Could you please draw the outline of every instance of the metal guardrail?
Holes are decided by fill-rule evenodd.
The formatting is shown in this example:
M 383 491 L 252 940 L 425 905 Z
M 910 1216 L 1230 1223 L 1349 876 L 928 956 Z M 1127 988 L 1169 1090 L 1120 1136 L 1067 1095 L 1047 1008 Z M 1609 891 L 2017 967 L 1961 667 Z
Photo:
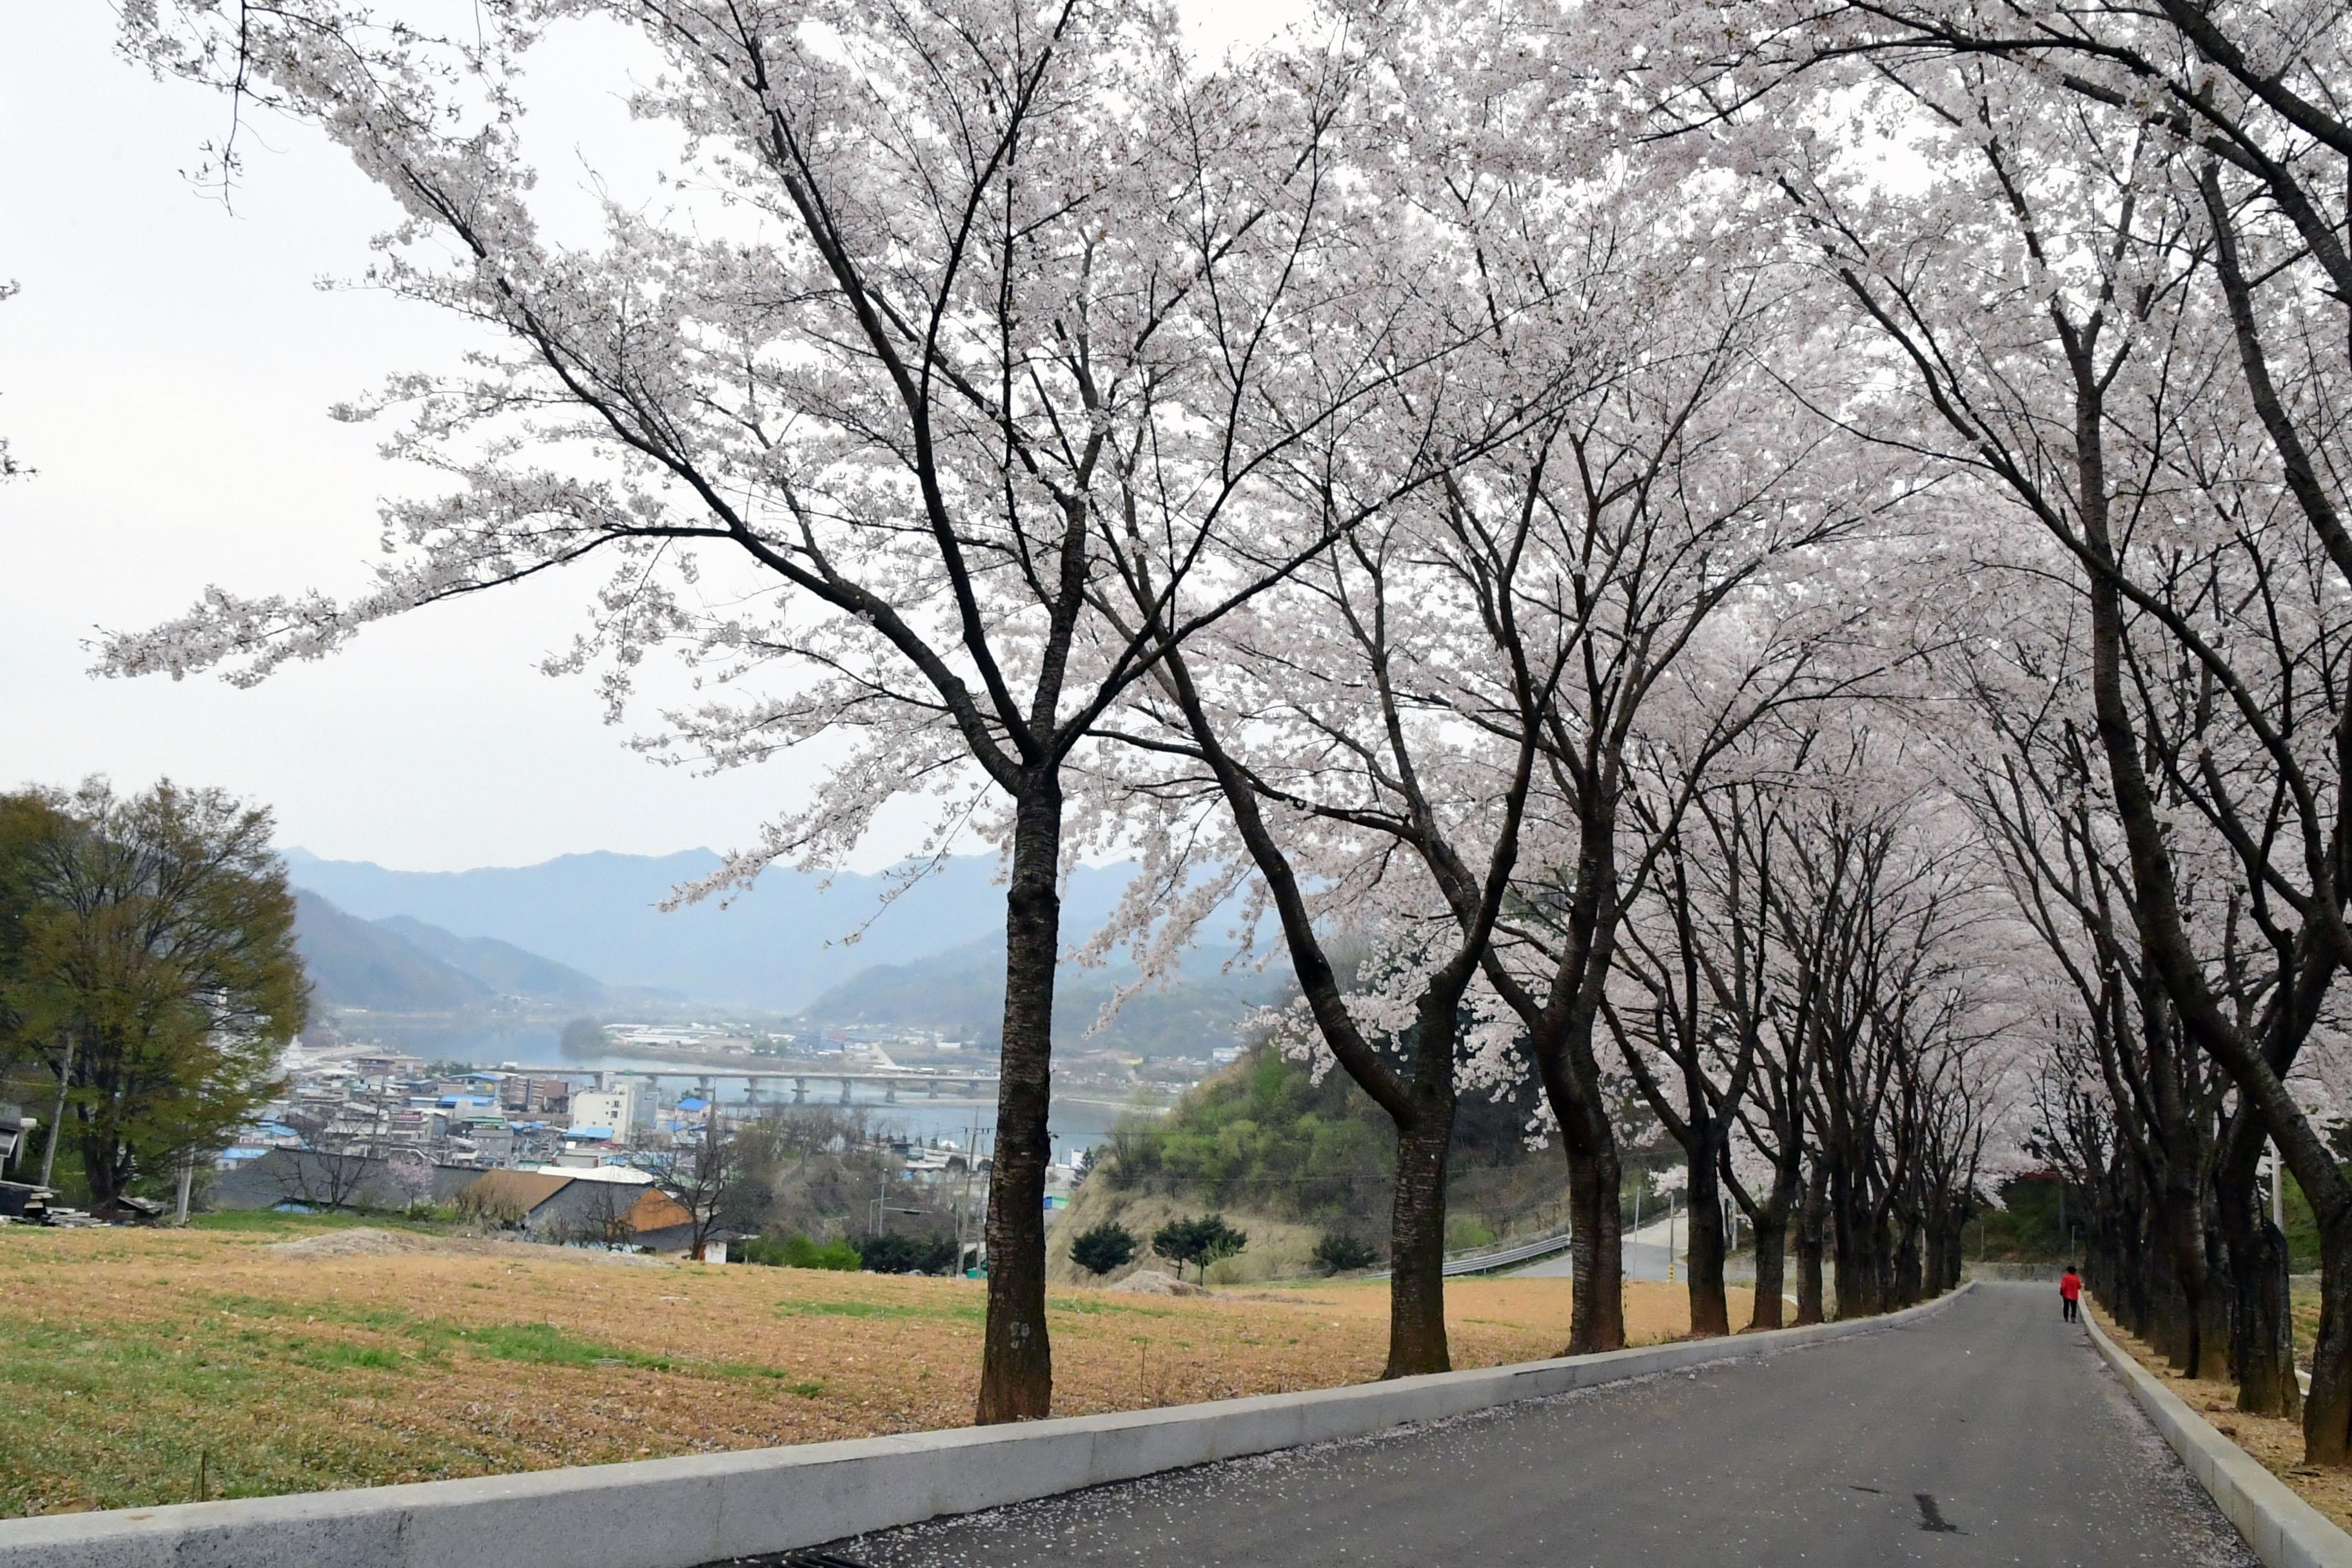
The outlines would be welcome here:
M 1504 1249 L 1448 1258 L 1442 1267 L 1442 1277 L 1451 1278 L 1488 1273 L 1553 1256 L 1568 1248 L 1572 1238 L 1567 1232 Z M 1370 1282 L 1390 1279 L 1391 1270 L 1381 1270 L 1363 1277 Z

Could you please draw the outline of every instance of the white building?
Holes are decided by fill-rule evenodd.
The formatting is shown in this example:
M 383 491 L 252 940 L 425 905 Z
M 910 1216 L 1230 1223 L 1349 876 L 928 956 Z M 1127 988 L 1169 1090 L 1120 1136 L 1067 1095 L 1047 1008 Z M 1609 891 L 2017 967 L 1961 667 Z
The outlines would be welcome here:
M 569 1101 L 569 1125 L 572 1130 L 608 1128 L 616 1141 L 626 1141 L 632 1129 L 652 1118 L 651 1085 L 624 1079 L 612 1087 L 573 1093 Z

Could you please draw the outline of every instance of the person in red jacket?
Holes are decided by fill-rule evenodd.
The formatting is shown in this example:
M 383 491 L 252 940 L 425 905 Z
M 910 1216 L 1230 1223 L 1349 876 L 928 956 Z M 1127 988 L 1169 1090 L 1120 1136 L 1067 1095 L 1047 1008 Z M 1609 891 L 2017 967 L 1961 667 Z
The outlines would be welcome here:
M 2074 1267 L 2071 1265 L 2065 1270 L 2059 1283 L 2063 1321 L 2071 1322 L 2079 1321 L 2079 1302 L 2083 1286 L 2082 1279 Z

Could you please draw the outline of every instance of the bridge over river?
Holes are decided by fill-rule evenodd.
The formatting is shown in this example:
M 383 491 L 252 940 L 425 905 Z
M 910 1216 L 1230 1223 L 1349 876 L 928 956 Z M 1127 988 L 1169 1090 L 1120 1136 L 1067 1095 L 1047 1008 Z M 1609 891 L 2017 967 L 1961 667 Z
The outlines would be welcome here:
M 2130 1564 L 2252 1568 L 2256 1561 L 2152 1428 L 2045 1285 L 1981 1284 L 1942 1311 L 1879 1332 L 1756 1356 L 1726 1341 L 1724 1362 L 1349 1442 L 1278 1452 L 837 1542 L 824 1551 L 869 1568 L 1873 1568 L 1908 1563 L 2087 1568 Z
M 744 1082 L 751 1101 L 760 1100 L 763 1084 L 770 1097 L 780 1096 L 788 1082 L 793 1103 L 806 1102 L 809 1084 L 838 1085 L 838 1104 L 853 1104 L 852 1089 L 859 1085 L 882 1085 L 887 1103 L 896 1103 L 901 1091 L 934 1099 L 949 1094 L 966 1099 L 994 1095 L 1000 1074 L 991 1071 L 912 1068 L 870 1070 L 751 1068 L 730 1063 L 703 1066 L 607 1068 L 533 1067 L 515 1069 L 531 1076 L 594 1082 L 609 1076 L 640 1081 L 667 1080 L 698 1085 L 708 1094 L 720 1082 Z

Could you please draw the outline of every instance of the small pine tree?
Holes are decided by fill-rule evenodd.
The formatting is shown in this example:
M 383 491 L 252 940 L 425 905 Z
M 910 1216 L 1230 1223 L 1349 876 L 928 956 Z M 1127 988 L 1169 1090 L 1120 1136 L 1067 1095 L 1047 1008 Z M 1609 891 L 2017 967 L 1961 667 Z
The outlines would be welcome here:
M 1221 1214 L 1172 1220 L 1155 1233 L 1152 1244 L 1154 1252 L 1181 1267 L 1188 1263 L 1192 1265 L 1203 1281 L 1207 1266 L 1245 1249 L 1247 1235 L 1230 1226 Z
M 1105 1221 L 1074 1237 L 1070 1254 L 1073 1263 L 1095 1275 L 1101 1276 L 1125 1265 L 1134 1258 L 1139 1239 L 1124 1226 L 1115 1222 Z

